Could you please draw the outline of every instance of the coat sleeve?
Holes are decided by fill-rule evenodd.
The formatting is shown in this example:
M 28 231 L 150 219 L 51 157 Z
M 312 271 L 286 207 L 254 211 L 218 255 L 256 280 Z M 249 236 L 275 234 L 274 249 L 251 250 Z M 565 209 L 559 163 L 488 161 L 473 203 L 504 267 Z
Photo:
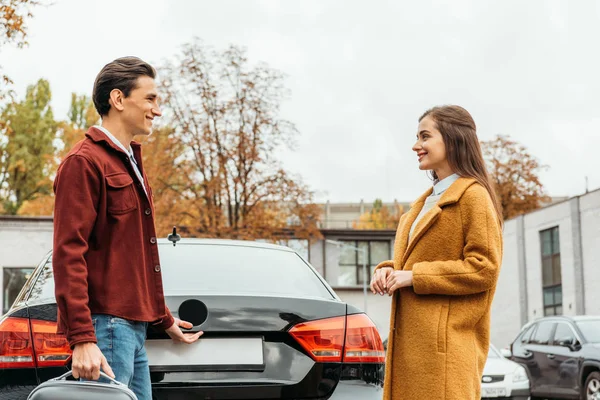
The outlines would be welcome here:
M 64 161 L 59 170 L 54 184 L 55 198 L 54 223 L 54 244 L 52 260 L 55 284 L 55 294 L 60 317 L 67 328 L 67 339 L 71 347 L 84 342 L 97 342 L 91 318 L 91 314 L 88 304 L 88 272 L 85 255 L 89 247 L 88 242 L 97 218 L 97 206 L 101 184 L 100 175 L 95 168 L 86 158 L 76 155 L 72 155 Z
M 459 260 L 420 262 L 413 265 L 413 288 L 416 294 L 468 295 L 487 291 L 495 287 L 501 264 L 503 243 L 501 227 L 492 201 L 485 188 L 479 185 L 474 185 L 465 192 L 459 202 L 464 240 L 463 258 Z

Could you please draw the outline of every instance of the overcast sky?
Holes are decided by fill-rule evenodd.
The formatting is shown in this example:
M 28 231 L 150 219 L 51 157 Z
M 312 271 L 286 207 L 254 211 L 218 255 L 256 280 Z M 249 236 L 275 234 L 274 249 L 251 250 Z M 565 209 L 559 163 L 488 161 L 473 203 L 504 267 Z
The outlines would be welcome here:
M 595 1 L 516 0 L 486 1 L 477 0 L 427 1 L 332 1 L 118 0 L 52 0 L 55 5 L 37 10 L 29 26 L 29 47 L 21 49 L 2 48 L 0 63 L 15 83 L 14 87 L 22 96 L 26 86 L 43 77 L 50 81 L 56 118 L 66 118 L 71 92 L 90 94 L 95 76 L 104 64 L 123 55 L 135 55 L 155 64 L 178 53 L 180 46 L 196 37 L 219 49 L 231 44 L 246 46 L 251 62 L 262 61 L 286 73 L 291 97 L 283 106 L 283 116 L 296 124 L 301 134 L 296 151 L 281 153 L 285 168 L 302 176 L 305 182 L 318 193 L 318 200 L 371 202 L 375 199 L 412 201 L 431 184 L 424 172 L 418 170 L 416 157 L 411 150 L 420 114 L 431 106 L 452 103 L 462 105 L 474 115 L 480 139 L 489 139 L 503 133 L 524 144 L 549 169 L 540 176 L 550 196 L 577 195 L 585 191 L 585 176 L 589 176 L 589 189 L 600 188 L 600 42 L 599 3 Z

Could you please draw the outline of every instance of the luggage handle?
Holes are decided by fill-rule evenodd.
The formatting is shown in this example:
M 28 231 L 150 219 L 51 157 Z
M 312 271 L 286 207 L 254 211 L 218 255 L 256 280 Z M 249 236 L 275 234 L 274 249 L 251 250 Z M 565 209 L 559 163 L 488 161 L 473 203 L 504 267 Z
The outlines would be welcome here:
M 127 386 L 122 383 L 117 381 L 106 374 L 104 372 L 100 371 L 100 376 L 110 381 L 110 383 L 120 386 Z M 69 377 L 72 376 L 72 370 L 69 370 L 69 371 L 62 375 L 56 378 L 53 378 L 54 381 L 64 380 Z

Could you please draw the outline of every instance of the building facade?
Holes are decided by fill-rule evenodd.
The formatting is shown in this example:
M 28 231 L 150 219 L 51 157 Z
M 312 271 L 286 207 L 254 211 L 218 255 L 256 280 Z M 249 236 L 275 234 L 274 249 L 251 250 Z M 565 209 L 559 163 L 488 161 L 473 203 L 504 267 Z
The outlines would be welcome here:
M 504 255 L 496 293 L 492 306 L 492 342 L 498 347 L 506 347 L 515 337 L 524 323 L 546 315 L 574 315 L 579 314 L 600 315 L 600 236 L 600 189 L 586 194 L 554 203 L 531 213 L 506 221 L 504 227 Z M 323 239 L 310 243 L 304 240 L 291 239 L 282 243 L 293 248 L 316 268 L 334 289 L 341 299 L 367 312 L 385 339 L 388 335 L 391 300 L 389 296 L 374 295 L 369 291 L 368 286 L 373 269 L 379 262 L 392 258 L 395 230 L 361 230 L 348 228 L 348 223 L 369 210 L 366 205 L 354 204 L 330 205 L 329 214 L 330 226 L 322 229 Z M 51 217 L 31 218 L 0 216 L 0 273 L 2 292 L 0 306 L 4 312 L 8 308 L 28 275 L 52 247 L 52 221 Z

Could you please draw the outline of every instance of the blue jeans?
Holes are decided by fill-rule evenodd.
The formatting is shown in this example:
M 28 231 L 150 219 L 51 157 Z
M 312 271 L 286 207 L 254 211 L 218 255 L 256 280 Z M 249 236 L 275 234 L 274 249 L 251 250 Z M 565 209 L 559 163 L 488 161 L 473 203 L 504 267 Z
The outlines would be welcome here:
M 148 323 L 131 321 L 109 315 L 97 314 L 92 314 L 92 319 L 99 347 L 115 375 L 117 381 L 127 385 L 135 394 L 139 400 L 152 400 L 150 373 L 147 355 L 144 345 Z M 105 381 L 102 377 L 100 381 Z

